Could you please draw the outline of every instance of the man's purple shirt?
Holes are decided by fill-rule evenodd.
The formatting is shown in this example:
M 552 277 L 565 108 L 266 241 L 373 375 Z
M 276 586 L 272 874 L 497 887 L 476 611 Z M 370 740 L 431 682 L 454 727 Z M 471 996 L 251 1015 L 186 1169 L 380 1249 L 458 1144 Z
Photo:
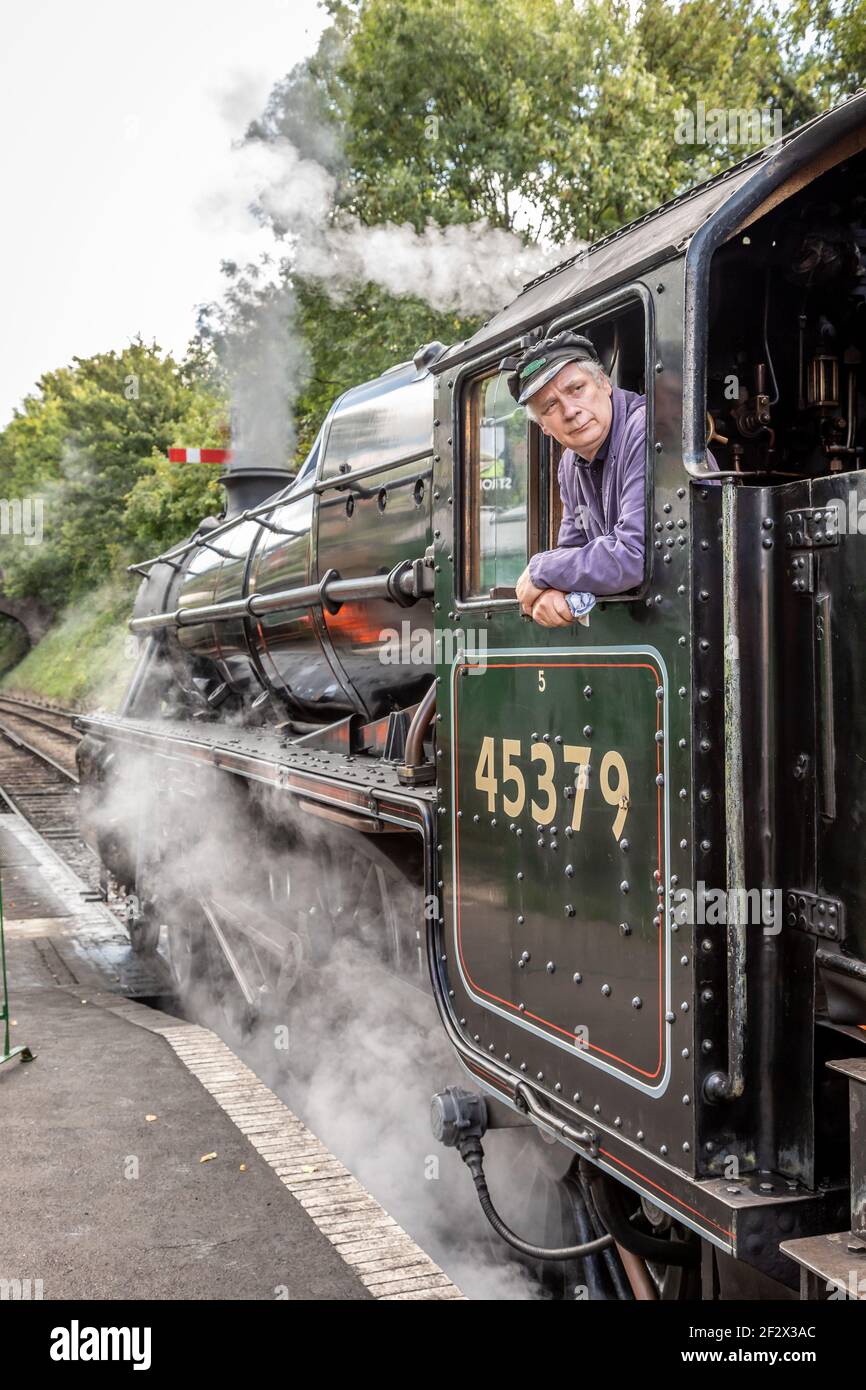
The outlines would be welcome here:
M 639 586 L 643 580 L 646 537 L 646 396 L 613 386 L 611 430 L 592 464 L 576 455 L 572 449 L 564 449 L 559 465 L 558 480 L 563 503 L 563 514 L 556 548 L 533 555 L 529 563 L 530 578 L 537 588 L 554 588 L 564 592 L 587 591 L 597 595 L 617 594 Z

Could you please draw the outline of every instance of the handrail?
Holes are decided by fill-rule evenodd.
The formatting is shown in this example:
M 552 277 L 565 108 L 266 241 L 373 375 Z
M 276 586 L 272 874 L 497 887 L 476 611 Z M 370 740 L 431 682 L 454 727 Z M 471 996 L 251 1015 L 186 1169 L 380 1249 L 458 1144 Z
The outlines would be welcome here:
M 268 594 L 254 593 L 245 597 L 218 603 L 161 612 L 132 619 L 128 625 L 132 633 L 149 633 L 163 628 L 192 626 L 320 606 L 335 614 L 344 602 L 355 600 L 388 599 L 406 607 L 428 592 L 426 580 L 432 581 L 432 575 L 422 561 L 401 561 L 389 574 L 342 580 L 337 571 L 332 568 L 316 583 Z
M 333 488 L 337 489 L 349 487 L 353 483 L 433 456 L 433 446 L 385 463 L 376 463 L 354 472 L 340 473 L 328 479 L 317 479 L 301 488 L 280 495 L 254 508 L 248 509 L 218 525 L 207 533 L 208 541 L 243 522 L 257 519 L 278 508 Z M 128 566 L 127 572 L 144 573 L 145 569 L 162 562 L 171 562 L 204 544 L 203 540 L 193 538 L 154 557 Z

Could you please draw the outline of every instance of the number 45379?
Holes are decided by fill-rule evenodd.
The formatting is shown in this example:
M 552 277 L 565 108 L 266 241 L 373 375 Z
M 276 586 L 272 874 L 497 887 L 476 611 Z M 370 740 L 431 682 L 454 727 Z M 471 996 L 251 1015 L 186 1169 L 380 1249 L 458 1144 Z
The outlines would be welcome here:
M 475 770 L 475 787 L 486 799 L 488 813 L 495 814 L 499 803 L 504 814 L 512 818 L 520 816 L 525 809 L 527 794 L 527 777 L 519 761 L 522 755 L 522 740 L 484 736 Z M 537 765 L 529 809 L 533 822 L 540 825 L 550 825 L 558 815 L 557 758 L 552 747 L 545 742 L 532 742 L 529 751 L 529 762 Z M 599 771 L 599 783 L 604 802 L 617 809 L 611 828 L 613 836 L 618 839 L 623 831 L 629 811 L 629 779 L 625 760 L 619 752 L 612 750 L 603 755 Z M 576 767 L 572 785 L 564 789 L 565 798 L 573 801 L 571 829 L 580 831 L 591 769 L 590 746 L 563 744 L 561 750 L 563 762 Z M 497 764 L 501 773 L 496 775 Z

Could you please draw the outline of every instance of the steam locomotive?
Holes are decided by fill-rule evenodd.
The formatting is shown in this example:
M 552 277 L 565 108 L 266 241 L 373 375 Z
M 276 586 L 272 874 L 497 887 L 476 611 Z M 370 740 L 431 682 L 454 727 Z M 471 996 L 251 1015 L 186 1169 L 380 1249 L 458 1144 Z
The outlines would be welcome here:
M 290 991 L 346 931 L 359 933 L 388 971 L 431 988 L 462 1079 L 433 1100 L 434 1129 L 468 1162 L 489 1218 L 506 1240 L 543 1261 L 568 1261 L 596 1298 L 866 1298 L 866 857 L 857 839 L 866 813 L 866 723 L 861 717 L 861 620 L 866 614 L 866 94 L 861 93 L 536 279 L 465 343 L 430 346 L 336 401 L 297 475 L 233 463 L 225 473 L 226 508 L 184 543 L 135 567 L 143 576 L 131 625 L 142 651 L 121 713 L 80 718 L 84 822 L 108 869 L 134 891 L 128 929 L 136 950 L 154 950 L 162 924 L 179 986 L 211 970 L 251 1009 Z M 500 363 L 529 340 L 565 327 L 590 336 L 615 384 L 647 394 L 646 563 L 639 589 L 599 600 L 587 626 L 548 630 L 520 618 L 514 586 L 530 555 L 555 545 L 560 519 L 555 446 L 513 405 Z M 482 1171 L 485 1128 L 534 1125 L 561 1146 L 563 1213 L 557 1247 L 532 1246 L 498 1217 Z M 232 802 L 232 831 L 220 831 L 226 881 L 216 888 L 198 863 L 200 821 Z M 113 814 L 112 790 L 130 771 L 146 812 Z M 297 847 L 316 835 L 315 872 L 299 873 Z

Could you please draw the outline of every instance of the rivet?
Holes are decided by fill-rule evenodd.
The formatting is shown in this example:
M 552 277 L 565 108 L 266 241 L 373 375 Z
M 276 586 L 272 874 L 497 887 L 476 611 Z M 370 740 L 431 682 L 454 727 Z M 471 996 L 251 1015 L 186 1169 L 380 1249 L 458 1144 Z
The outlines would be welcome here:
M 565 915 L 571 918 L 574 917 L 576 912 L 575 907 L 571 904 L 566 904 L 565 909 Z
M 573 981 L 576 985 L 582 983 L 582 976 L 581 972 L 575 972 L 573 976 Z
M 635 996 L 631 1002 L 633 1009 L 639 1010 L 642 1006 L 642 1000 L 639 996 Z
M 611 986 L 606 983 L 602 985 L 601 990 L 602 995 L 606 997 L 610 996 L 611 992 Z

